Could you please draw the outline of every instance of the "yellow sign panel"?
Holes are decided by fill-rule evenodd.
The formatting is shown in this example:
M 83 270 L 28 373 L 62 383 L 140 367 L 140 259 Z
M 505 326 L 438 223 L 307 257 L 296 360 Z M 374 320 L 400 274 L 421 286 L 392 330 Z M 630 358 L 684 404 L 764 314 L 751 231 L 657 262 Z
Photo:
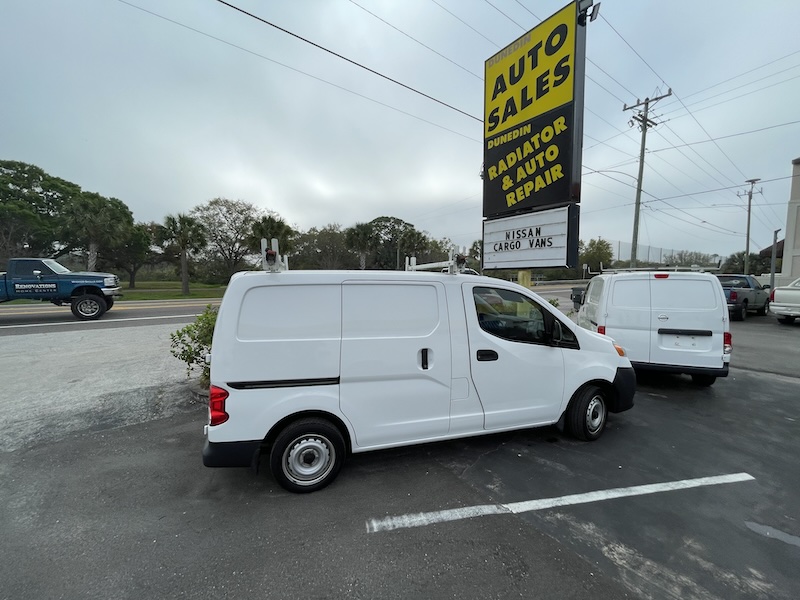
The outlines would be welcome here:
M 485 137 L 487 138 L 517 126 L 573 100 L 575 61 L 576 9 L 575 4 L 571 3 L 486 61 L 485 68 Z

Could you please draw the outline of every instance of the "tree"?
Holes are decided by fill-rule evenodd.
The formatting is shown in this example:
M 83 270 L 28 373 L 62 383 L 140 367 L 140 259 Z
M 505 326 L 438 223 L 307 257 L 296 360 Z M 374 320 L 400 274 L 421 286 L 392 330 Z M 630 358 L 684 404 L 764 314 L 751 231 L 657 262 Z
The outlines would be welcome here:
M 74 250 L 85 250 L 87 254 L 87 271 L 95 271 L 101 248 L 107 250 L 117 243 L 126 230 L 133 227 L 133 216 L 128 207 L 121 201 L 115 198 L 107 198 L 95 192 L 84 192 L 64 206 L 65 233 L 67 242 L 58 254 L 62 255 Z
M 199 220 L 189 215 L 179 213 L 175 216 L 169 215 L 165 218 L 163 230 L 161 230 L 161 237 L 163 241 L 175 245 L 179 254 L 182 289 L 182 295 L 189 295 L 189 262 L 190 254 L 202 250 L 206 244 L 205 230 Z
M 400 239 L 407 230 L 415 229 L 413 225 L 395 217 L 382 216 L 373 220 L 368 224 L 372 227 L 371 249 L 373 253 L 373 267 L 379 269 L 386 269 L 391 270 L 400 268 Z
M 110 250 L 110 255 L 104 262 L 115 268 L 121 269 L 127 273 L 129 278 L 128 289 L 134 289 L 137 272 L 145 265 L 158 263 L 163 256 L 154 250 L 160 225 L 152 223 L 137 223 L 124 231 L 118 241 Z
M 584 243 L 581 239 L 579 243 L 579 263 L 582 270 L 582 265 L 586 264 L 590 270 L 596 272 L 600 270 L 601 264 L 607 267 L 613 262 L 613 248 L 609 241 L 600 238 L 596 239 L 591 239 L 588 243 Z
M 80 196 L 80 187 L 75 184 L 47 174 L 41 168 L 18 161 L 0 161 L 0 259 L 3 263 L 12 256 L 52 256 L 55 252 L 59 241 L 63 241 L 61 213 L 65 204 Z
M 254 225 L 261 216 L 261 211 L 252 204 L 239 200 L 231 200 L 223 198 L 215 198 L 204 204 L 194 208 L 190 213 L 204 228 L 208 240 L 207 257 L 210 261 L 219 261 L 224 269 L 223 277 L 227 279 L 243 266 L 244 258 L 252 253 L 251 245 Z
M 313 228 L 297 237 L 289 268 L 296 269 L 353 269 L 358 267 L 358 256 L 349 249 L 346 243 L 346 233 L 337 222 L 326 226 L 321 229 Z
M 267 216 L 263 216 L 253 224 L 248 244 L 252 253 L 260 253 L 261 249 L 261 238 L 266 239 L 268 248 L 271 247 L 271 241 L 273 238 L 278 240 L 278 246 L 280 254 L 285 255 L 289 254 L 293 248 L 297 232 L 291 227 L 281 218 L 274 214 L 268 214 Z
M 357 223 L 353 226 L 345 230 L 345 234 L 346 244 L 349 249 L 357 252 L 359 257 L 360 269 L 363 270 L 366 268 L 366 260 L 367 254 L 372 247 L 373 229 L 369 223 Z

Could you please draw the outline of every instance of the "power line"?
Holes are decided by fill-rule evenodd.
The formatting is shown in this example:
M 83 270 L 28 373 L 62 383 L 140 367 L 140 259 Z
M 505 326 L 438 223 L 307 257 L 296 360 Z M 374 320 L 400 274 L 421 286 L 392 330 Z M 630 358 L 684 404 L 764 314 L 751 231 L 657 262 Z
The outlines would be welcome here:
M 457 20 L 476 33 L 490 43 L 499 48 L 500 46 L 495 42 L 487 37 L 482 33 L 470 25 L 465 21 L 459 17 L 436 0 L 429 0 L 438 6 Z
M 262 18 L 254 14 L 240 8 L 223 0 L 216 0 L 217 2 L 245 15 L 291 36 L 364 70 L 380 77 L 414 93 L 419 95 L 468 117 L 483 123 L 483 119 L 479 118 L 412 87 L 342 55 Z
M 504 16 L 510 21 L 527 32 L 527 28 L 516 21 L 500 9 L 489 0 L 483 0 L 498 12 Z
M 354 5 L 403 35 L 437 55 L 481 81 L 483 81 L 483 77 L 473 72 L 441 53 L 405 32 L 386 20 L 367 9 L 359 4 L 354 0 L 348 0 Z
M 755 133 L 786 126 L 793 125 L 800 123 L 800 120 L 799 120 L 768 126 L 753 130 L 715 137 L 711 140 L 703 140 L 651 150 L 648 152 L 652 154 L 662 152 L 666 150 L 670 150 L 702 144 L 712 141 L 720 140 Z
M 449 128 L 438 124 L 355 91 L 301 70 L 234 43 L 228 41 L 141 7 L 124 0 L 116 0 L 121 3 L 198 34 L 277 65 L 338 89 L 415 119 L 464 138 L 478 143 L 482 143 L 481 139 L 474 138 Z

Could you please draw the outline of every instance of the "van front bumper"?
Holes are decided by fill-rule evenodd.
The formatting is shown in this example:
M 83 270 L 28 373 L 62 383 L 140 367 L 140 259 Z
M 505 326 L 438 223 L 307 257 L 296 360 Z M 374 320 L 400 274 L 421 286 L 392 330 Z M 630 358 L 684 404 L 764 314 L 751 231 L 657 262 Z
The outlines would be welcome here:
M 616 401 L 609 406 L 609 411 L 616 413 L 628 410 L 634 406 L 633 398 L 636 390 L 636 377 L 634 369 L 632 368 L 618 368 L 613 382 L 613 386 L 616 396 Z
M 202 453 L 204 466 L 209 467 L 252 467 L 256 465 L 260 454 L 261 440 L 211 443 L 207 438 Z

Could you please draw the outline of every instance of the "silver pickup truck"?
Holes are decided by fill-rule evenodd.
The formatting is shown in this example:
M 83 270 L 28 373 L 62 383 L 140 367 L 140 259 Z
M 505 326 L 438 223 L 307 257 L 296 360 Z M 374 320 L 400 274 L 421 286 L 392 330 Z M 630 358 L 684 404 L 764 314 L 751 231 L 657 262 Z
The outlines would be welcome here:
M 770 294 L 770 300 L 769 311 L 776 316 L 779 322 L 785 324 L 790 324 L 794 322 L 795 318 L 800 318 L 800 277 L 787 286 L 773 288 Z

